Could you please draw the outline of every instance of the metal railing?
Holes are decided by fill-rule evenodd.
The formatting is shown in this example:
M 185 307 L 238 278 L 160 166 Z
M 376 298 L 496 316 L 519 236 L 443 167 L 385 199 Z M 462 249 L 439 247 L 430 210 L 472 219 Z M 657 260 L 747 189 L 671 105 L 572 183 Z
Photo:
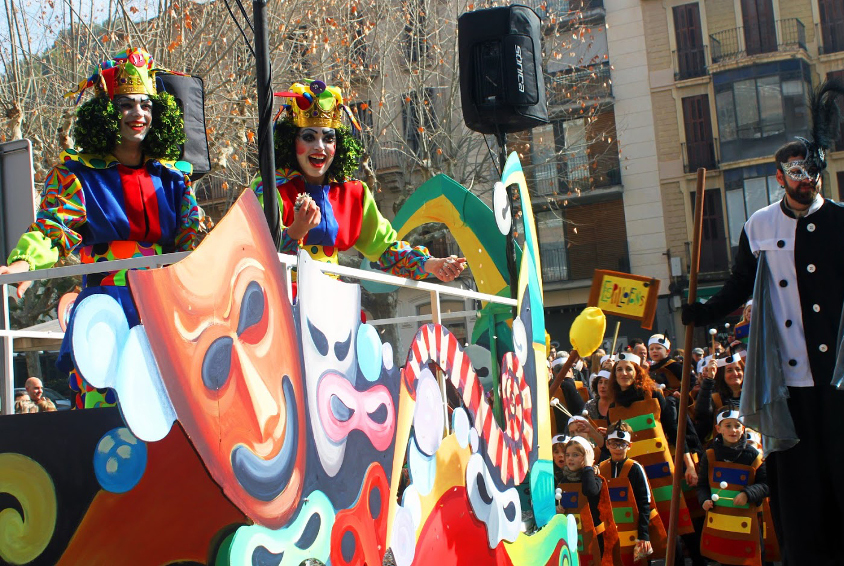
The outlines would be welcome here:
M 794 18 L 775 21 L 771 30 L 764 30 L 760 27 L 756 28 L 738 27 L 711 34 L 710 41 L 712 63 L 718 63 L 727 60 L 733 60 L 765 53 L 798 49 L 806 50 L 805 26 L 799 19 Z
M 720 149 L 717 138 L 713 138 L 712 140 L 695 142 L 681 143 L 683 156 L 684 170 L 687 173 L 695 172 L 700 167 L 708 169 L 717 169 L 720 164 Z
M 672 56 L 675 72 L 675 80 L 677 81 L 706 76 L 708 73 L 708 46 L 705 45 L 693 48 L 681 49 L 672 51 Z
M 548 106 L 564 106 L 575 102 L 579 103 L 588 99 L 604 99 L 613 97 L 611 74 L 609 65 L 597 65 L 592 69 L 585 69 L 567 73 L 557 73 L 553 75 L 546 75 L 546 89 Z
M 844 20 L 833 21 L 816 23 L 816 36 L 818 39 L 818 47 L 819 55 L 840 52 L 844 51 Z
M 27 338 L 60 340 L 65 336 L 63 332 L 12 330 L 8 305 L 8 299 L 14 291 L 11 285 L 24 281 L 51 279 L 136 268 L 154 268 L 175 263 L 187 257 L 190 252 L 180 252 L 154 256 L 53 268 L 0 276 L 3 326 L 0 333 L 3 345 L 3 372 L 0 376 L 0 414 L 13 414 L 14 363 L 14 339 Z M 440 299 L 442 295 L 512 306 L 516 306 L 517 300 L 444 285 L 407 279 L 389 274 L 362 270 L 320 262 L 313 262 L 321 271 L 359 280 L 373 281 L 395 286 L 429 292 L 431 297 L 432 314 L 399 318 L 403 322 L 427 321 L 439 323 L 445 318 L 459 317 L 462 313 L 441 314 Z M 292 303 L 291 273 L 297 262 L 296 255 L 278 254 L 279 261 L 284 265 L 287 281 L 288 296 Z M 394 319 L 367 321 L 374 326 L 395 323 Z

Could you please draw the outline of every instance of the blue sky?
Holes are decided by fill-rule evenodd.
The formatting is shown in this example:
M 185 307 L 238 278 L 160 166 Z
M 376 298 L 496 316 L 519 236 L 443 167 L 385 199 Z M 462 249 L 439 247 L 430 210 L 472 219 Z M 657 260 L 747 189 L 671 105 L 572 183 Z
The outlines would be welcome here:
M 122 15 L 122 6 L 129 12 L 132 20 L 139 21 L 149 19 L 157 14 L 158 3 L 153 0 L 126 0 L 121 3 L 115 0 L 111 2 L 107 0 L 23 0 L 4 0 L 4 16 L 0 21 L 0 50 L 5 58 L 9 58 L 11 46 L 11 38 L 5 9 L 14 5 L 19 18 L 21 39 L 28 44 L 30 52 L 41 53 L 52 45 L 60 31 L 69 26 L 71 19 L 89 24 L 102 22 L 109 18 L 109 6 L 112 14 Z M 22 24 L 25 20 L 29 36 L 25 38 Z

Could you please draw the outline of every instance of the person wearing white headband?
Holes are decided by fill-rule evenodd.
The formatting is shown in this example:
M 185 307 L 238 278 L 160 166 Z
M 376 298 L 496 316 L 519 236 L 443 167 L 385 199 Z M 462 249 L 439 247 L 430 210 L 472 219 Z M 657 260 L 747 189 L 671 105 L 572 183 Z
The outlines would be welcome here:
M 603 551 L 603 534 L 605 526 L 601 521 L 599 510 L 600 496 L 603 485 L 603 481 L 594 468 L 594 454 L 592 446 L 586 439 L 579 437 L 572 437 L 565 448 L 565 465 L 562 470 L 563 481 L 558 484 L 556 492 L 558 513 L 576 515 L 580 517 L 578 532 L 579 537 L 582 538 L 582 550 L 578 553 L 582 565 L 600 565 Z
M 572 370 L 569 369 L 558 390 L 554 393 L 553 397 L 558 399 L 567 411 L 573 415 L 581 415 L 585 402 L 583 398 L 578 391 L 578 382 L 574 379 Z M 558 352 L 556 358 L 551 362 L 552 373 L 555 379 L 558 375 L 568 358 L 568 354 L 564 352 Z M 566 424 L 565 415 L 560 411 L 555 411 L 552 409 L 553 418 L 556 419 L 557 430 L 562 431 Z
M 713 432 L 717 416 L 722 407 L 729 407 L 738 409 L 741 399 L 745 363 L 738 352 L 728 351 L 727 354 L 715 360 L 716 370 L 712 377 L 708 371 L 701 380 L 700 388 L 694 406 L 694 424 L 699 437 L 707 440 Z
M 607 414 L 610 404 L 608 388 L 611 374 L 611 367 L 610 370 L 604 369 L 599 370 L 591 383 L 592 398 L 584 404 L 584 410 L 592 421 L 601 424 L 607 422 Z M 599 431 L 602 426 L 598 426 Z
M 595 447 L 599 449 L 604 445 L 604 435 L 594 427 L 587 417 L 579 415 L 574 415 L 569 418 L 567 426 L 568 434 L 572 437 L 581 437 L 586 439 Z
M 650 376 L 659 384 L 664 384 L 665 388 L 663 392 L 666 396 L 672 396 L 679 399 L 682 375 L 682 364 L 670 357 L 671 342 L 664 334 L 653 334 L 648 341 L 648 351 L 652 362 L 649 369 Z M 689 388 L 696 386 L 696 380 L 692 375 Z
M 698 498 L 707 515 L 701 538 L 702 555 L 723 564 L 761 564 L 761 550 L 759 542 L 762 534 L 758 519 L 758 508 L 769 494 L 766 466 L 759 451 L 747 443 L 742 418 L 736 408 L 725 407 L 716 417 L 718 435 L 701 459 Z M 725 530 L 730 531 L 730 544 L 723 544 L 723 534 Z M 739 524 L 744 525 L 744 529 L 726 528 L 727 524 Z M 748 556 L 744 548 L 750 548 L 754 556 Z
M 624 513 L 628 520 L 617 523 L 620 540 L 637 540 L 635 545 L 621 545 L 622 560 L 623 564 L 634 564 L 636 556 L 649 556 L 656 550 L 655 558 L 662 557 L 665 550 L 667 537 L 664 526 L 653 506 L 651 492 L 644 469 L 639 463 L 628 457 L 632 441 L 633 428 L 624 421 L 617 421 L 609 427 L 606 439 L 606 444 L 610 453 L 610 459 L 601 462 L 599 469 L 601 476 L 607 481 L 609 489 L 618 496 L 610 498 L 613 510 Z
M 676 411 L 670 409 L 661 391 L 644 369 L 631 358 L 632 354 L 624 353 L 615 366 L 609 384 L 611 403 L 608 411 L 609 423 L 621 420 L 637 423 L 633 435 L 633 442 L 641 442 L 649 448 L 634 457 L 649 473 L 648 479 L 654 492 L 660 494 L 656 499 L 656 506 L 664 523 L 668 524 L 670 517 L 670 494 L 673 483 L 673 459 L 669 447 L 675 443 L 677 430 Z M 690 485 L 696 485 L 698 477 L 689 447 L 695 445 L 698 438 L 691 426 L 687 432 L 687 441 L 683 447 L 686 482 Z M 695 536 L 685 498 L 680 498 L 678 534 L 682 536 Z M 690 542 L 685 545 L 694 557 L 694 545 Z

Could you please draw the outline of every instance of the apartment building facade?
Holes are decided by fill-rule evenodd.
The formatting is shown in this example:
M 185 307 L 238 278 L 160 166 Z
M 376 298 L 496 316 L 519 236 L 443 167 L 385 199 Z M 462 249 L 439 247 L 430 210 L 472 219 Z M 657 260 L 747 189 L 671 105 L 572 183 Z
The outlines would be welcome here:
M 661 110 L 651 100 L 645 49 L 645 23 L 640 3 L 635 0 L 554 0 L 534 2 L 533 8 L 542 16 L 546 57 L 546 86 L 551 124 L 523 134 L 521 151 L 534 197 L 533 204 L 539 237 L 545 293 L 546 325 L 551 336 L 567 349 L 570 323 L 586 305 L 595 268 L 653 276 L 661 281 L 661 296 L 654 326 L 665 330 L 672 322 L 668 297 L 669 269 L 662 197 L 659 188 L 656 116 Z M 649 332 L 630 319 L 611 319 L 622 323 L 619 334 L 621 346 L 631 338 L 647 336 Z

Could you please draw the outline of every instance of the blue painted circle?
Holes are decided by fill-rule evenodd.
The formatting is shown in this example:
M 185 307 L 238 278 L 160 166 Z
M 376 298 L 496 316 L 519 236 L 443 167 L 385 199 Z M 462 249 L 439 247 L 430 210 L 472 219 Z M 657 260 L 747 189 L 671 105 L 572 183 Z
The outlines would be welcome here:
M 360 325 L 357 333 L 356 346 L 357 360 L 361 371 L 366 379 L 371 382 L 377 381 L 380 376 L 383 358 L 382 351 L 382 343 L 377 331 L 373 326 L 364 323 Z
M 104 490 L 115 493 L 124 493 L 135 487 L 142 477 L 145 471 L 147 460 L 147 448 L 145 443 L 137 438 L 125 427 L 119 427 L 107 432 L 99 441 L 95 451 L 93 460 L 95 475 L 99 483 Z

